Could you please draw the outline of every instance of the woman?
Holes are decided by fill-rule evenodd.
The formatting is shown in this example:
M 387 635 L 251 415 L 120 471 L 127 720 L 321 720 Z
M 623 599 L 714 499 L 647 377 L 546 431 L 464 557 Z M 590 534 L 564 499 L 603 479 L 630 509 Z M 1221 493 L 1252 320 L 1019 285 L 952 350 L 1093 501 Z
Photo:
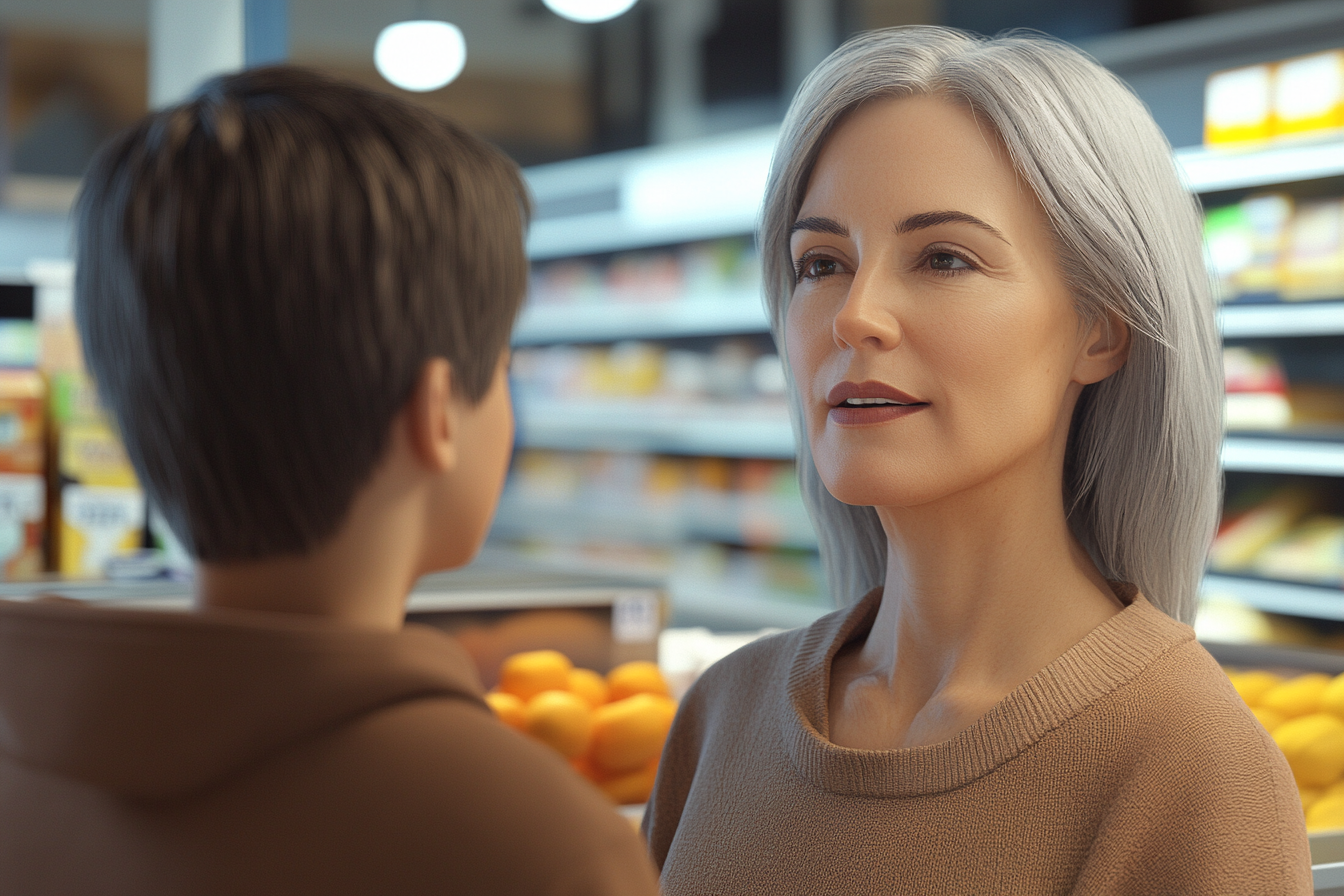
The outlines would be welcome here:
M 1311 872 L 1300 802 L 1285 760 L 1185 624 L 1193 619 L 1199 577 L 1218 511 L 1221 370 L 1196 206 L 1180 185 L 1166 142 L 1138 100 L 1115 78 L 1070 47 L 1031 35 L 985 40 L 951 30 L 923 27 L 862 34 L 831 55 L 802 86 L 784 123 L 771 174 L 760 237 L 774 331 L 788 361 L 803 483 L 835 598 L 848 606 L 806 628 L 754 643 L 710 669 L 686 697 L 670 738 L 644 826 L 667 893 L 1311 893 Z

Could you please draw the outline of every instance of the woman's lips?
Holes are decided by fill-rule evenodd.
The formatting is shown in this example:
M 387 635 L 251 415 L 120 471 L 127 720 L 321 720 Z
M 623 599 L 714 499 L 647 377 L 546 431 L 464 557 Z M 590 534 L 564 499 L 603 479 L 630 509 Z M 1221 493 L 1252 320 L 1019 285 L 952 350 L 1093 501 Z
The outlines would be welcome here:
M 881 405 L 861 407 L 837 406 L 829 411 L 828 417 L 831 422 L 843 425 L 872 424 L 885 422 L 909 415 L 927 408 L 928 404 L 916 404 L 914 405 Z
M 829 391 L 827 401 L 832 406 L 828 416 L 833 423 L 844 425 L 872 424 L 885 422 L 912 414 L 929 406 L 927 402 L 922 401 L 889 385 L 875 381 L 856 383 L 846 381 L 838 384 Z M 888 403 L 868 403 L 879 399 Z

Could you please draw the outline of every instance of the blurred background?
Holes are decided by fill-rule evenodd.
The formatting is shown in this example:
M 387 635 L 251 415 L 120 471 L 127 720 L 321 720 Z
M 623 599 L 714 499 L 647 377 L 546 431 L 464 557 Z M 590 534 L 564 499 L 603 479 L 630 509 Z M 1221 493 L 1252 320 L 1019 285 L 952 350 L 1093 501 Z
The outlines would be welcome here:
M 782 371 L 760 304 L 758 262 L 752 231 L 777 123 L 801 78 L 847 37 L 869 28 L 933 22 L 989 33 L 1025 26 L 1075 42 L 1128 81 L 1152 110 L 1207 211 L 1211 272 L 1220 286 L 1228 371 L 1227 512 L 1206 585 L 1204 629 L 1212 638 L 1343 644 L 1344 591 L 1344 260 L 1344 1 L 1210 0 L 609 0 L 585 7 L 584 0 L 0 0 L 0 556 L 6 578 L 171 579 L 189 575 L 188 566 L 145 502 L 82 373 L 70 318 L 69 208 L 90 155 L 101 140 L 154 107 L 179 99 L 210 72 L 288 59 L 421 103 L 483 134 L 523 165 L 538 202 L 529 244 L 534 276 L 515 340 L 514 388 L 519 420 L 518 448 L 487 556 L 505 570 L 527 561 L 649 585 L 668 598 L 661 620 L 731 631 L 804 624 L 834 606 L 822 580 L 815 538 L 798 495 Z M 388 29 L 403 22 L 435 23 L 431 29 Z

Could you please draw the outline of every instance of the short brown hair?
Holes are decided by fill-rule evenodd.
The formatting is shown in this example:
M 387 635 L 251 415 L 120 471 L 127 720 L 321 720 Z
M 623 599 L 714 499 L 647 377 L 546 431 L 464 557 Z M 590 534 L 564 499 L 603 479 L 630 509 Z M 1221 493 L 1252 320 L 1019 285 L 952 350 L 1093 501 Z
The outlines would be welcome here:
M 76 313 L 88 364 L 151 500 L 196 557 L 213 563 L 308 552 L 335 533 L 386 448 L 392 419 L 405 404 L 427 359 L 448 359 L 459 394 L 476 403 L 490 385 L 526 288 L 527 266 L 522 239 L 530 206 L 517 166 L 482 140 L 412 104 L 300 69 L 281 65 L 213 79 L 189 102 L 150 115 L 103 146 L 93 161 L 76 207 Z

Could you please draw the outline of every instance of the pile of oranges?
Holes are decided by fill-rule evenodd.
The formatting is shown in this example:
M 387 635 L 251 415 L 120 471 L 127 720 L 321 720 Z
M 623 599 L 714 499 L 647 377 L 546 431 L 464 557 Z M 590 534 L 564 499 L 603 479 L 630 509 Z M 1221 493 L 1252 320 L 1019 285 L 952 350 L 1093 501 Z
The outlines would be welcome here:
M 657 664 L 644 661 L 627 662 L 612 669 L 605 677 L 592 670 L 574 667 L 566 655 L 550 649 L 515 654 L 503 662 L 498 688 L 486 694 L 486 701 L 504 723 L 552 747 L 617 804 L 645 803 L 652 789 L 661 752 L 677 708 Z
M 1296 780 L 1309 831 L 1344 828 L 1344 675 L 1333 677 L 1317 672 L 1287 678 L 1261 669 L 1227 673 L 1233 685 L 1283 752 Z

